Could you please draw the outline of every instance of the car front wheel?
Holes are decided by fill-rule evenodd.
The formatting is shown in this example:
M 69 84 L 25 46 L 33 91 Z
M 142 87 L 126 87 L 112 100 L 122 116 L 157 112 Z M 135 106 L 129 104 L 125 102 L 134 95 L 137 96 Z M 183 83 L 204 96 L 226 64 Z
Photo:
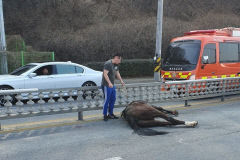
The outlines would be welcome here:
M 4 105 L 6 102 L 5 98 L 4 100 L 4 95 L 0 95 L 0 106 L 4 106 Z M 0 86 L 0 90 L 7 90 L 14 89 L 9 86 Z M 12 99 L 10 101 L 12 104 L 13 100 L 13 96 Z
M 88 81 L 86 82 L 81 86 L 84 87 L 96 86 L 96 84 L 94 82 Z M 91 97 L 93 100 L 96 95 L 95 91 L 93 90 L 91 94 Z M 83 91 L 83 98 L 86 99 L 86 98 L 88 95 L 87 96 L 87 91 Z

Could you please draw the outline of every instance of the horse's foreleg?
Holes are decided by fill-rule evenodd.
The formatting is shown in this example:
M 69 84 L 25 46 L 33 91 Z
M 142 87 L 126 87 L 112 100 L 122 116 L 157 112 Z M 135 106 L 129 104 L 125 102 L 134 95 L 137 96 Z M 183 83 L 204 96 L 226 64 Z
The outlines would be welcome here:
M 165 126 L 169 126 L 173 124 L 169 122 L 163 122 L 155 120 L 141 120 L 137 122 L 138 126 L 143 127 L 152 127 Z
M 185 124 L 185 121 L 178 120 L 171 117 L 166 118 L 168 119 L 164 119 L 167 120 L 169 122 L 170 122 L 174 125 L 180 125 Z
M 159 117 L 164 119 L 171 123 L 171 125 L 185 125 L 190 127 L 194 127 L 199 124 L 198 123 L 197 121 L 181 121 L 168 116 L 165 114 L 159 111 L 157 112 L 159 112 L 157 116 L 156 114 L 155 117 Z
M 161 108 L 163 107 L 158 107 L 153 105 L 151 106 L 159 111 L 163 112 L 167 114 L 171 114 L 177 116 L 178 114 L 178 112 L 176 110 L 172 111 Z
M 164 119 L 169 122 L 173 125 L 181 125 L 186 123 L 183 121 L 178 120 L 173 118 L 162 112 L 158 111 L 156 112 L 158 113 L 155 113 L 154 117 L 159 117 Z

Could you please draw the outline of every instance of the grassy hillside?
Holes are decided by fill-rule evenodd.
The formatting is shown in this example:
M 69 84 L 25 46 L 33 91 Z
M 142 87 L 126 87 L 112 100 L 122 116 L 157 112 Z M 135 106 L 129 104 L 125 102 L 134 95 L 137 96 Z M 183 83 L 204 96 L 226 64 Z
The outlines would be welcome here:
M 124 58 L 150 58 L 154 57 L 155 47 L 156 17 L 157 7 L 157 0 L 3 0 L 6 31 L 8 35 L 20 34 L 28 44 L 32 46 L 36 50 L 51 51 L 55 51 L 57 60 L 69 60 L 80 63 L 84 63 L 94 61 L 103 61 L 107 59 L 114 53 L 118 52 L 123 54 Z M 239 1 L 235 0 L 165 0 L 164 9 L 163 38 L 163 50 L 164 52 L 171 38 L 182 35 L 186 31 L 198 29 L 221 28 L 229 26 L 240 27 L 240 21 L 239 17 L 240 13 Z

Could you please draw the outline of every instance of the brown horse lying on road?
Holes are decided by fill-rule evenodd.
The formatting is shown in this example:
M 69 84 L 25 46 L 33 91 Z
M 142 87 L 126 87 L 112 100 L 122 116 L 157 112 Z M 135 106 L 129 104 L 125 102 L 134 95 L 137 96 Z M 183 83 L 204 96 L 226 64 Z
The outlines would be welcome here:
M 150 136 L 153 135 L 160 135 L 169 133 L 167 132 L 161 132 L 150 129 L 143 128 L 145 127 L 149 127 L 166 126 L 179 125 L 183 125 L 191 127 L 195 127 L 198 123 L 197 121 L 183 121 L 177 120 L 168 115 L 172 115 L 177 116 L 178 114 L 177 110 L 173 111 L 165 110 L 165 109 L 148 104 L 146 102 L 142 101 L 133 101 L 122 111 L 122 115 L 121 116 L 128 122 L 131 127 L 137 134 L 142 135 Z M 159 118 L 157 117 L 162 118 L 167 121 L 163 121 L 155 120 L 155 118 Z

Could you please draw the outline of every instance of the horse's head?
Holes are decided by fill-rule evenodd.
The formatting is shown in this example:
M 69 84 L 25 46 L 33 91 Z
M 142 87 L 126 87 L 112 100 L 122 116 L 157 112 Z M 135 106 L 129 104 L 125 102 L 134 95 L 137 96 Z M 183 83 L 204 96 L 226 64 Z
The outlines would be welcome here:
M 127 109 L 128 106 L 127 105 L 123 111 L 122 110 L 121 117 L 125 119 L 126 119 L 126 115 Z
M 137 101 L 133 101 L 127 105 L 123 111 L 122 110 L 121 117 L 124 117 L 122 118 L 127 119 L 127 115 L 129 115 L 127 113 L 130 108 L 136 105 L 148 104 L 147 103 L 147 102 L 139 100 Z

